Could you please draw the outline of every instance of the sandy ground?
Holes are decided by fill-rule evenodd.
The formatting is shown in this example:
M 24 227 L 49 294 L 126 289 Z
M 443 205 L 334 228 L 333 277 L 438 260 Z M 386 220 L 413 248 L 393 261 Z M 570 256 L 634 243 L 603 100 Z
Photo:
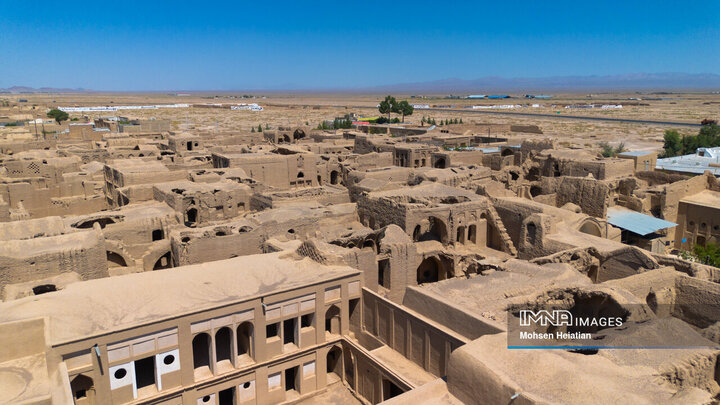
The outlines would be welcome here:
M 297 405 L 316 405 L 339 404 L 358 405 L 362 404 L 341 382 L 337 382 L 328 387 L 326 391 L 322 393 L 295 403 Z
M 462 118 L 465 124 L 498 124 L 539 125 L 546 135 L 557 137 L 563 146 L 595 147 L 601 140 L 613 144 L 623 142 L 630 150 L 660 150 L 664 131 L 673 127 L 683 134 L 697 134 L 697 128 L 631 123 L 569 120 L 561 117 L 570 115 L 697 123 L 706 118 L 720 119 L 720 94 L 682 93 L 662 94 L 609 93 L 605 94 L 557 94 L 550 100 L 525 99 L 518 95 L 511 99 L 487 100 L 444 99 L 439 97 L 418 98 L 412 99 L 398 94 L 397 99 L 408 99 L 411 103 L 460 107 L 473 105 L 508 104 L 540 104 L 539 108 L 524 108 L 516 111 L 558 115 L 552 118 L 515 116 L 417 110 L 405 120 L 409 123 L 419 124 L 422 117 L 430 117 L 438 121 L 447 119 Z M 0 114 L 11 112 L 29 112 L 39 117 L 51 106 L 84 106 L 142 104 L 207 103 L 258 103 L 266 109 L 261 112 L 243 111 L 214 108 L 190 108 L 88 113 L 72 113 L 71 117 L 86 120 L 103 116 L 118 115 L 133 118 L 171 119 L 173 129 L 206 132 L 247 131 L 259 125 L 274 128 L 280 126 L 316 126 L 322 121 L 354 112 L 364 116 L 378 116 L 377 111 L 371 108 L 356 108 L 360 106 L 373 107 L 382 99 L 383 95 L 339 94 L 276 94 L 258 95 L 254 98 L 242 98 L 242 93 L 193 94 L 189 96 L 179 96 L 167 94 L 89 93 L 85 94 L 52 94 L 0 95 L 0 101 L 7 100 L 16 106 L 10 109 L 0 107 Z M 581 109 L 564 109 L 563 104 L 624 104 L 621 110 Z M 17 98 L 27 98 L 27 103 L 17 104 Z

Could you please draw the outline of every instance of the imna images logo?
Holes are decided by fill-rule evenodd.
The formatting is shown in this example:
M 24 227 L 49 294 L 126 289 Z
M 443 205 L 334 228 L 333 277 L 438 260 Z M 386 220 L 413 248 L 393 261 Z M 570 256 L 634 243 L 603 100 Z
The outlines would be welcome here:
M 551 325 L 556 327 L 563 326 L 588 327 L 615 327 L 622 326 L 624 319 L 621 317 L 574 317 L 570 311 L 566 310 L 541 310 L 537 311 L 527 310 L 520 310 L 520 326 L 529 326 L 532 324 L 543 326 Z
M 546 326 L 550 325 L 555 326 L 573 326 L 573 316 L 568 310 L 555 310 L 551 311 L 543 310 L 536 311 L 528 310 L 520 310 L 520 326 L 530 326 L 531 323 Z

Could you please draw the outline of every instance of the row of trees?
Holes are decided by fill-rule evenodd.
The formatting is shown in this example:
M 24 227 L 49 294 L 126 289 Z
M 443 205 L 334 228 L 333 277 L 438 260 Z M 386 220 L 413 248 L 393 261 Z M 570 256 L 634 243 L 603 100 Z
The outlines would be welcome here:
M 695 153 L 698 148 L 703 147 L 715 147 L 720 146 L 720 128 L 717 124 L 713 123 L 709 125 L 703 125 L 697 135 L 682 135 L 676 130 L 672 129 L 665 132 L 664 137 L 664 151 L 660 157 L 672 157 Z
M 379 103 L 378 109 L 381 114 L 388 114 L 388 120 L 392 119 L 391 118 L 391 113 L 402 114 L 402 122 L 404 122 L 405 115 L 406 116 L 412 115 L 414 111 L 414 107 L 405 100 L 399 102 L 392 96 L 388 95 L 384 100 Z
M 348 129 L 352 128 L 352 123 L 353 121 L 349 118 L 343 119 L 335 118 L 332 125 L 328 124 L 327 121 L 322 121 L 316 128 L 320 130 L 341 129 Z
M 436 120 L 434 118 L 428 117 L 427 118 L 423 116 L 420 123 L 424 124 L 426 123 L 430 125 L 440 125 L 441 126 L 446 125 L 457 124 L 461 124 L 463 123 L 462 118 L 458 119 L 459 118 L 441 120 L 439 124 L 437 124 Z

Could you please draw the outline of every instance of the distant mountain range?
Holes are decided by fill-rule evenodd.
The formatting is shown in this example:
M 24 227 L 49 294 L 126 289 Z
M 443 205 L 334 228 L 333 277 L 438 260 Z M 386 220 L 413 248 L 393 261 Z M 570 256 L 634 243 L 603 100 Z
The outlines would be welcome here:
M 491 92 L 516 92 L 603 91 L 607 92 L 618 91 L 635 91 L 692 90 L 713 91 L 720 90 L 720 75 L 711 73 L 636 73 L 632 74 L 595 76 L 564 76 L 529 78 L 507 78 L 491 76 L 475 79 L 466 79 L 452 78 L 440 80 L 359 87 L 328 87 L 319 89 L 305 88 L 301 86 L 289 86 L 285 89 L 280 88 L 264 89 L 275 93 L 284 91 L 297 92 L 307 91 L 312 92 L 361 92 L 372 93 L 381 92 L 438 94 L 439 93 L 472 93 L 485 94 Z M 25 93 L 77 93 L 100 92 L 103 90 L 91 90 L 83 88 L 57 88 L 47 87 L 35 88 L 24 86 L 15 86 L 5 89 L 0 89 L 0 92 L 20 94 Z M 215 90 L 203 90 L 195 93 L 208 92 Z M 142 90 L 128 89 L 129 92 Z M 231 92 L 226 89 L 221 92 Z
M 24 86 L 14 86 L 4 89 L 0 88 L 0 92 L 8 92 L 17 94 L 28 93 L 79 93 L 90 92 L 91 90 L 80 88 L 73 89 L 67 88 L 57 88 L 47 87 L 35 88 Z
M 564 76 L 537 78 L 518 78 L 486 77 L 468 80 L 455 78 L 423 82 L 395 84 L 367 87 L 355 90 L 374 92 L 380 91 L 387 92 L 450 93 L 454 92 L 463 93 L 472 93 L 522 91 L 579 91 L 590 90 L 594 91 L 665 90 L 715 90 L 720 89 L 720 75 L 708 73 L 695 74 L 683 73 L 638 73 L 634 74 L 595 76 Z

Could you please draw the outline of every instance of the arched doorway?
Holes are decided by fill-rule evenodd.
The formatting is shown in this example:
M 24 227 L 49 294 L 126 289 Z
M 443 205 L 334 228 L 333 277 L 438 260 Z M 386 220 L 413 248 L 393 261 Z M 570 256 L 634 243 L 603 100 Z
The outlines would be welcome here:
M 526 180 L 531 181 L 538 181 L 540 178 L 540 171 L 538 167 L 531 167 L 528 171 L 527 175 L 526 176 Z
M 419 237 L 420 241 L 435 240 L 444 243 L 448 243 L 448 232 L 447 227 L 444 222 L 440 219 L 436 217 L 430 217 L 429 222 L 430 226 L 428 232 L 427 232 Z
M 468 239 L 470 243 L 476 244 L 477 242 L 477 225 L 474 224 L 469 226 L 468 231 Z
M 80 373 L 70 383 L 71 390 L 75 405 L 90 405 L 95 403 L 95 391 L 93 379 Z
M 338 184 L 339 172 L 335 170 L 332 170 L 330 174 L 330 183 L 334 185 Z
M 326 360 L 326 365 L 327 381 L 328 385 L 340 380 L 342 376 L 342 357 L 343 355 L 341 347 L 335 346 L 327 353 Z
M 509 148 L 505 148 L 501 153 L 501 156 L 510 156 L 514 155 L 514 151 L 513 150 Z
M 158 258 L 153 267 L 153 270 L 160 270 L 170 268 L 172 267 L 171 258 L 171 254 L 168 250 L 165 254 Z
M 375 252 L 376 251 L 376 247 L 375 243 L 372 239 L 368 239 L 363 242 L 362 249 L 370 249 Z
M 436 159 L 434 166 L 436 168 L 446 168 L 446 163 L 445 158 L 441 158 L 443 157 Z
M 300 129 L 296 129 L 293 134 L 293 138 L 296 140 L 305 138 L 306 136 L 305 132 L 304 131 Z
M 327 310 L 325 314 L 325 330 L 326 332 L 339 335 L 341 332 L 341 326 L 340 309 L 335 305 L 331 305 Z
M 441 273 L 442 265 L 438 259 L 432 256 L 424 259 L 418 267 L 417 270 L 417 284 L 436 282 L 441 279 Z
M 421 227 L 420 225 L 416 225 L 413 232 L 413 241 L 416 242 L 420 240 L 421 234 Z
M 466 240 L 465 233 L 465 229 L 467 229 L 463 226 L 459 226 L 457 230 L 456 241 L 457 243 L 464 244 Z

